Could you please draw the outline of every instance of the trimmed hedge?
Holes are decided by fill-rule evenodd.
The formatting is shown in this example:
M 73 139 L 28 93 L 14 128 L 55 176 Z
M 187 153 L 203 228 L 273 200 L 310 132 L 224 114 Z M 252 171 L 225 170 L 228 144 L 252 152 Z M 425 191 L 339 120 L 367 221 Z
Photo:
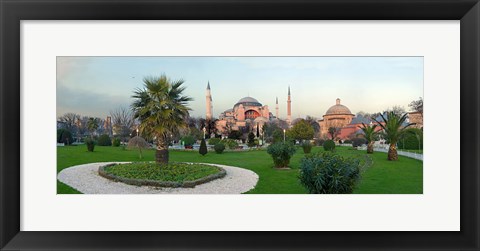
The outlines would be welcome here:
M 136 179 L 121 177 L 107 172 L 105 169 L 109 167 L 117 165 L 118 164 L 109 164 L 104 166 L 100 166 L 98 170 L 99 175 L 105 178 L 112 180 L 116 182 L 120 182 L 131 185 L 140 186 L 168 187 L 175 187 L 192 188 L 198 185 L 206 183 L 216 179 L 225 177 L 226 172 L 223 168 L 213 165 L 209 165 L 218 169 L 220 172 L 213 174 L 191 181 L 176 182 L 174 181 L 163 181 L 144 179 Z
M 327 140 L 323 143 L 323 147 L 325 151 L 334 151 L 335 147 L 335 142 L 332 140 Z
M 220 142 L 214 145 L 214 149 L 217 154 L 221 154 L 223 153 L 225 149 L 225 145 L 222 143 Z

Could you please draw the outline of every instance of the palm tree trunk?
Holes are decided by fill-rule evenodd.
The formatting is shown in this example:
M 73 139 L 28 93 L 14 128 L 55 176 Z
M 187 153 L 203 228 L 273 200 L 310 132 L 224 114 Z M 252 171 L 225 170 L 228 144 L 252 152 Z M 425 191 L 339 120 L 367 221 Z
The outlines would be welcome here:
M 398 160 L 398 155 L 396 147 L 396 143 L 391 143 L 389 147 L 388 156 L 388 160 L 392 161 L 393 160 Z
M 373 149 L 374 141 L 370 141 L 367 146 L 367 153 L 369 154 L 373 154 Z
M 156 163 L 159 164 L 168 164 L 169 160 L 168 144 L 167 142 L 162 140 L 158 140 L 157 142 L 156 157 Z

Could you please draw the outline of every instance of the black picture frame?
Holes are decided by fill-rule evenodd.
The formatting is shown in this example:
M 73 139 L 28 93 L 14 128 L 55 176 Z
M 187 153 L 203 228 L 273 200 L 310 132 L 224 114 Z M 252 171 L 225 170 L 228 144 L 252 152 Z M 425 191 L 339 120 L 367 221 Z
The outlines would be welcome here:
M 242 0 L 113 0 L 0 0 L 1 25 L 0 30 L 0 180 L 0 248 L 6 250 L 73 250 L 164 250 L 168 249 L 185 250 L 284 250 L 305 250 L 309 249 L 322 250 L 350 249 L 361 250 L 480 250 L 479 229 L 479 180 L 479 134 L 480 6 L 477 0 Z M 460 20 L 461 26 L 461 121 L 459 129 L 461 140 L 461 231 L 453 232 L 30 232 L 20 231 L 20 167 L 21 163 L 20 126 L 20 20 L 147 20 L 151 19 L 188 20 L 204 19 L 209 20 L 405 20 Z M 455 147 L 447 143 L 446 148 Z

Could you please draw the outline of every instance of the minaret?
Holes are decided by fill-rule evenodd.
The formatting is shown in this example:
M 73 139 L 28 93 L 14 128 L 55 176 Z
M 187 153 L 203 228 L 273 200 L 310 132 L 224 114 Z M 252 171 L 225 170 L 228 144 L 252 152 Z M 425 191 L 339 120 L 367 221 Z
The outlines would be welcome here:
M 206 92 L 206 118 L 207 120 L 211 120 L 212 118 L 212 100 L 210 88 L 209 82 L 208 81 Z
M 288 91 L 287 108 L 287 122 L 290 126 L 291 122 L 291 99 L 290 86 L 288 87 Z
M 276 97 L 276 117 L 277 121 L 279 117 L 279 110 L 278 101 L 278 97 Z

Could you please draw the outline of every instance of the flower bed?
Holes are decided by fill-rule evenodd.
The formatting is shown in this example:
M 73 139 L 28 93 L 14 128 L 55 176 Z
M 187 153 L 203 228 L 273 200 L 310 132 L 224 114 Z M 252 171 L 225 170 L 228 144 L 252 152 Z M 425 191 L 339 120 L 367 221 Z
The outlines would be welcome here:
M 153 162 L 133 162 L 135 163 L 121 164 L 113 164 L 101 166 L 98 171 L 100 176 L 116 181 L 132 185 L 141 186 L 172 187 L 193 187 L 225 176 L 226 172 L 224 169 L 216 166 L 203 164 L 176 163 L 172 163 L 168 165 L 158 165 Z

